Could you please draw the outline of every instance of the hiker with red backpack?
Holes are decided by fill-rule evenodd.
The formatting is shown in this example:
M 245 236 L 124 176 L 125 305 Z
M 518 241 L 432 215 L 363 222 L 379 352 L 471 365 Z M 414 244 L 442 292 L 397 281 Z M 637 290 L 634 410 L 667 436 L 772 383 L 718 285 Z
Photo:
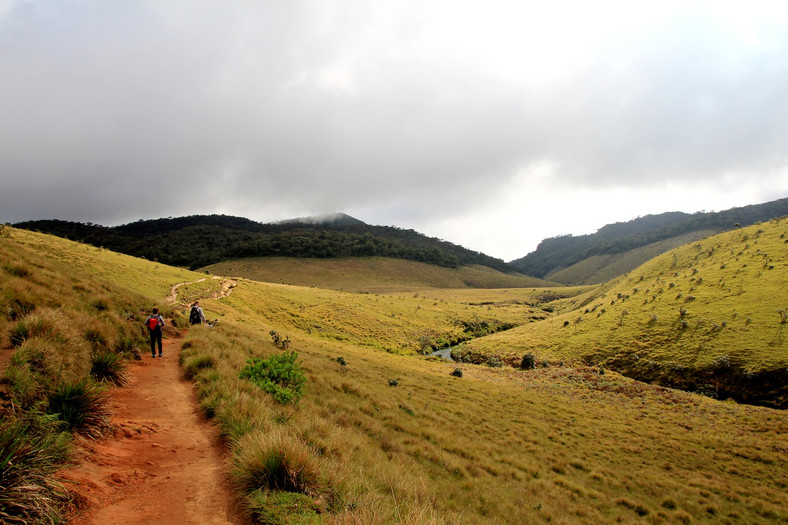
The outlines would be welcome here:
M 156 357 L 156 347 L 158 344 L 158 355 L 160 359 L 162 356 L 162 328 L 165 324 L 162 316 L 161 316 L 157 307 L 153 307 L 152 313 L 148 318 L 145 323 L 149 330 L 150 338 L 150 345 L 153 359 Z

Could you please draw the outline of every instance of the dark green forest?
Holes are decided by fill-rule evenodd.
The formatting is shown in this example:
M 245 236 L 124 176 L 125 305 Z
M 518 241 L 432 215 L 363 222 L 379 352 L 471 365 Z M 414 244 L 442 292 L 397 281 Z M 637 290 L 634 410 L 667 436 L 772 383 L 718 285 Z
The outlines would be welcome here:
M 436 238 L 431 238 L 414 231 L 388 226 L 372 226 L 351 218 L 343 223 L 330 225 L 295 223 L 276 224 L 260 223 L 243 218 L 222 215 L 194 216 L 139 221 L 120 226 L 108 227 L 94 224 L 55 220 L 40 220 L 17 223 L 16 227 L 42 232 L 162 263 L 195 269 L 226 260 L 250 257 L 280 256 L 306 258 L 328 258 L 374 256 L 408 259 L 451 268 L 475 264 L 510 273 L 515 270 L 503 261 Z
M 593 234 L 577 236 L 568 235 L 545 239 L 540 243 L 535 251 L 520 259 L 509 262 L 519 272 L 535 277 L 543 278 L 552 272 L 575 264 L 589 257 L 597 255 L 614 255 L 645 246 L 649 244 L 695 231 L 711 230 L 717 233 L 752 224 L 788 215 L 788 198 L 762 204 L 736 208 L 718 212 L 699 212 L 692 214 L 673 212 L 641 217 L 631 221 L 606 225 Z

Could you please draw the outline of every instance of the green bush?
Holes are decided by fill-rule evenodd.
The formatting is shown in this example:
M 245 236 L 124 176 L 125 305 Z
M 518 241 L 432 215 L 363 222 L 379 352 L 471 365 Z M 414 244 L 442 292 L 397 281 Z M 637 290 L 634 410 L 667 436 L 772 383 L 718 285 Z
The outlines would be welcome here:
M 462 369 L 458 368 L 455 368 L 451 373 L 450 375 L 456 377 L 463 377 L 463 373 Z
M 292 352 L 279 353 L 266 358 L 254 358 L 248 360 L 246 366 L 242 369 L 239 377 L 248 380 L 273 396 L 275 400 L 283 404 L 298 401 L 302 394 L 305 378 L 300 366 L 296 361 L 298 353 Z
M 521 361 L 520 368 L 525 370 L 534 369 L 536 365 L 536 358 L 534 354 L 529 352 L 523 356 Z

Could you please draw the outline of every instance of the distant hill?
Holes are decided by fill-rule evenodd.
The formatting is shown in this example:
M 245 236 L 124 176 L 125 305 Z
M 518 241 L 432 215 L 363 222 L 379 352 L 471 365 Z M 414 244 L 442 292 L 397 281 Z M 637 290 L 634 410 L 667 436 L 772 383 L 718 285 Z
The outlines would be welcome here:
M 246 278 L 258 281 L 323 288 L 351 292 L 388 293 L 440 288 L 463 289 L 471 288 L 482 289 L 543 287 L 555 285 L 542 280 L 518 274 L 504 273 L 485 266 L 473 265 L 456 268 L 446 268 L 414 261 L 379 257 L 339 258 L 330 259 L 267 257 L 225 261 L 200 269 L 209 271 L 213 274 Z
M 701 212 L 690 214 L 675 212 L 644 216 L 627 222 L 606 225 L 593 234 L 577 236 L 567 235 L 542 240 L 535 251 L 522 258 L 509 262 L 513 267 L 525 274 L 565 284 L 597 284 L 633 269 L 658 254 L 709 235 L 788 215 L 788 198 L 767 203 L 736 208 L 718 212 Z
M 115 227 L 58 220 L 43 220 L 22 222 L 14 226 L 107 248 L 122 253 L 171 265 L 196 269 L 223 261 L 249 257 L 268 257 L 329 258 L 378 256 L 410 260 L 451 268 L 472 265 L 482 265 L 502 272 L 515 273 L 514 269 L 503 261 L 439 239 L 428 237 L 415 231 L 389 226 L 373 226 L 343 214 L 328 216 L 296 219 L 275 224 L 265 224 L 243 218 L 221 215 L 202 215 L 139 221 Z

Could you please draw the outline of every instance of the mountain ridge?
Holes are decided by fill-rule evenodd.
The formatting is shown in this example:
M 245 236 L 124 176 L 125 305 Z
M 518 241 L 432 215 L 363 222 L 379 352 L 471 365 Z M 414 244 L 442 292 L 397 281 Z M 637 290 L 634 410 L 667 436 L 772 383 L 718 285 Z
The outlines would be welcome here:
M 517 270 L 533 277 L 546 278 L 595 256 L 607 256 L 625 253 L 694 232 L 705 231 L 718 233 L 788 215 L 788 197 L 765 203 L 732 208 L 718 212 L 696 212 L 692 214 L 673 212 L 644 216 L 625 222 L 607 224 L 592 234 L 576 236 L 570 234 L 544 239 L 535 250 L 524 257 L 508 262 Z M 569 281 L 557 281 L 566 284 L 597 284 L 602 281 L 591 279 L 592 275 L 584 275 Z
M 341 213 L 340 224 L 314 222 L 287 222 L 283 224 L 256 222 L 245 218 L 222 215 L 196 215 L 184 217 L 146 220 L 110 227 L 87 223 L 57 220 L 26 221 L 15 225 L 20 228 L 39 231 L 131 255 L 172 265 L 195 269 L 231 259 L 272 256 L 308 258 L 323 258 L 377 256 L 406 259 L 452 268 L 468 265 L 481 265 L 507 273 L 517 272 L 502 260 L 421 233 L 392 226 L 373 226 Z

